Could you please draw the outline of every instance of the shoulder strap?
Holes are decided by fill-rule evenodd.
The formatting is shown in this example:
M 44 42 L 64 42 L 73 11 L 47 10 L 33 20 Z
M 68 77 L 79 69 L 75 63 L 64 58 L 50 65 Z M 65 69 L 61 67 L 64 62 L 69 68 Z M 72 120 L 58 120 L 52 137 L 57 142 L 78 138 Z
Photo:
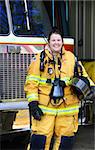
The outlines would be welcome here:
M 75 57 L 75 62 L 74 73 L 74 77 L 78 77 L 83 75 L 83 72 L 82 67 L 79 63 L 77 57 Z
M 44 62 L 45 54 L 45 50 L 43 50 L 40 55 L 40 71 L 44 71 Z

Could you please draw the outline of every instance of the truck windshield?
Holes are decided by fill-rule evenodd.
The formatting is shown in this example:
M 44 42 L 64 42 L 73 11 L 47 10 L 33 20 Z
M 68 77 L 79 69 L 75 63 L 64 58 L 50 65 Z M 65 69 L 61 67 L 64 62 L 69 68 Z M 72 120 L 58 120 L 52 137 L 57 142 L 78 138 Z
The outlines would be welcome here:
M 3 0 L 1 1 L 0 2 L 0 34 L 1 34 L 5 35 L 9 33 L 9 28 L 7 14 L 6 12 L 5 1 Z
M 21 36 L 42 37 L 47 37 L 49 33 L 49 30 L 50 32 L 53 25 L 54 27 L 54 25 L 61 29 L 61 32 L 65 35 L 63 36 L 68 36 L 69 34 L 69 14 L 68 10 L 69 8 L 68 1 L 55 1 L 53 4 L 53 0 L 50 1 L 44 0 L 6 0 L 0 0 L 0 34 L 8 34 L 9 32 L 9 28 L 10 30 L 10 31 L 17 36 Z M 12 24 L 11 25 L 11 29 L 8 27 L 10 27 L 10 24 Z M 9 20 L 9 23 L 11 23 L 8 25 L 8 20 Z M 5 6 L 5 1 L 6 2 L 6 8 Z M 6 9 L 7 7 L 7 12 L 6 14 Z M 9 15 L 10 17 L 10 21 L 9 19 Z M 8 18 L 7 16 L 8 14 Z
M 27 0 L 10 0 L 11 14 L 12 14 L 13 30 L 14 34 L 18 36 L 20 35 L 25 36 L 23 35 L 30 36 L 28 35 L 33 36 L 39 36 L 48 35 L 48 30 L 49 32 L 51 28 L 50 17 L 50 12 L 48 16 L 48 14 L 46 6 L 45 7 L 46 3 L 44 1 L 40 0 L 41 1 Z

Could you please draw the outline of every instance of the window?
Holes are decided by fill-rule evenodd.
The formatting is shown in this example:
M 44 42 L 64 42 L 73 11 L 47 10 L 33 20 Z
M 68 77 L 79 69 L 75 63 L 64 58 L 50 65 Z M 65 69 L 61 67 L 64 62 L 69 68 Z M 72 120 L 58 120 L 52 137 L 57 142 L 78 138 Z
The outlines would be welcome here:
M 51 30 L 51 26 L 50 19 L 48 15 L 47 10 L 43 1 L 21 0 L 10 0 L 11 11 L 12 13 L 13 29 L 14 34 L 18 36 L 19 35 L 26 36 L 24 35 L 28 36 L 26 35 L 35 36 L 33 37 L 37 36 L 39 37 L 40 36 L 47 36 L 49 31 Z
M 9 29 L 7 16 L 5 4 L 5 1 L 3 0 L 1 1 L 0 2 L 0 34 L 5 34 L 5 35 L 9 33 Z

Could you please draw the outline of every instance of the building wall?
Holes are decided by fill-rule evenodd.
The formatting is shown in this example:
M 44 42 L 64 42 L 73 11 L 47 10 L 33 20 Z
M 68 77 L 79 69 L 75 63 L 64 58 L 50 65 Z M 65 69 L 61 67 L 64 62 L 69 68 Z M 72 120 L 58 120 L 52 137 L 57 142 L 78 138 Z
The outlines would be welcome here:
M 75 39 L 75 53 L 79 58 L 80 59 L 87 60 L 91 60 L 95 59 L 95 41 L 94 43 L 95 39 L 95 1 L 72 1 L 71 6 L 72 10 L 70 12 L 70 18 L 69 16 L 70 20 L 69 22 L 70 30 L 70 35 L 72 35 Z

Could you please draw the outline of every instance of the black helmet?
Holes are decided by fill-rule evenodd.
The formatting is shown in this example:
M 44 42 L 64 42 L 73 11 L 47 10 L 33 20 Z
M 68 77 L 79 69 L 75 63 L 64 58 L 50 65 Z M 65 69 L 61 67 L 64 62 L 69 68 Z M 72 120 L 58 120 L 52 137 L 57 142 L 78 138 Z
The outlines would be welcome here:
M 77 95 L 79 99 L 83 99 L 87 97 L 86 96 L 90 93 L 90 85 L 89 80 L 85 77 L 81 76 L 79 77 L 74 77 L 72 80 L 72 85 L 71 85 L 73 92 Z

